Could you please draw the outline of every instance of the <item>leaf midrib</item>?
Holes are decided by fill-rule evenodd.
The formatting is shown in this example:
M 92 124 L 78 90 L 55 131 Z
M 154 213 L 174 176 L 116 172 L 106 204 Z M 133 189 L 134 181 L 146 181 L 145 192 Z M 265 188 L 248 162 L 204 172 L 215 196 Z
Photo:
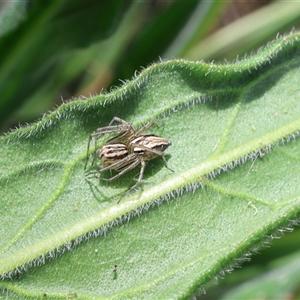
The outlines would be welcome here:
M 209 158 L 192 168 L 173 176 L 161 183 L 143 192 L 132 195 L 116 206 L 115 203 L 110 207 L 100 212 L 95 214 L 84 220 L 53 235 L 34 243 L 26 248 L 10 254 L 0 260 L 0 270 L 1 274 L 9 272 L 16 267 L 34 259 L 87 233 L 110 223 L 116 219 L 130 212 L 138 209 L 143 205 L 156 199 L 166 197 L 174 191 L 179 190 L 193 183 L 200 183 L 203 176 L 231 162 L 236 161 L 250 153 L 268 146 L 273 145 L 277 142 L 299 130 L 300 126 L 300 119 L 287 125 L 270 132 L 243 145 L 225 153 L 216 155 L 212 154 Z M 83 155 L 66 166 L 66 170 L 64 174 L 64 178 L 58 190 L 55 194 L 41 209 L 38 215 L 41 216 L 53 202 L 57 199 L 68 179 L 66 172 L 69 173 L 74 166 L 83 159 Z M 14 240 L 21 234 L 19 232 Z

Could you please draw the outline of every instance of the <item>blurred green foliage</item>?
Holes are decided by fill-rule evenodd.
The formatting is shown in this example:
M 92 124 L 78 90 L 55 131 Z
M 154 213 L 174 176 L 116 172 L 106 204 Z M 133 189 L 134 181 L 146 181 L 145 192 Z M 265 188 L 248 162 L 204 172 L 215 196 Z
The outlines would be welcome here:
M 74 97 L 90 95 L 120 84 L 120 80 L 127 80 L 138 70 L 161 58 L 166 59 L 181 57 L 189 59 L 221 60 L 230 59 L 256 49 L 279 33 L 289 31 L 296 26 L 300 18 L 298 4 L 279 1 L 267 4 L 261 3 L 262 7 L 252 12 L 258 6 L 247 1 L 241 4 L 219 1 L 128 1 L 117 0 L 113 1 L 19 1 L 5 2 L 1 3 L 0 20 L 1 27 L 0 46 L 1 51 L 0 68 L 0 127 L 2 132 L 20 123 L 31 122 L 64 100 L 68 100 Z M 236 17 L 248 12 L 252 13 L 233 22 Z
M 188 59 L 224 62 L 224 59 L 230 60 L 255 50 L 279 34 L 283 34 L 297 28 L 300 20 L 300 6 L 299 2 L 271 1 L 252 11 L 251 1 L 243 2 L 244 7 L 248 5 L 250 13 L 234 21 L 236 15 L 242 14 L 234 3 L 219 1 L 124 1 L 120 0 L 108 1 L 32 1 L 19 0 L 1 3 L 0 20 L 0 92 L 0 120 L 2 133 L 19 123 L 30 122 L 41 116 L 46 111 L 62 101 L 83 95 L 87 96 L 120 84 L 119 80 L 127 80 L 138 70 L 161 58 L 166 59 L 182 57 Z M 218 287 L 213 287 L 204 299 L 217 299 L 231 288 L 236 288 L 240 282 L 245 282 L 268 271 L 268 262 L 295 251 L 299 248 L 299 229 L 276 242 L 271 251 L 265 250 L 243 269 L 227 276 L 225 281 Z M 299 299 L 299 289 L 295 289 L 294 299 Z M 221 20 L 226 20 L 224 27 Z

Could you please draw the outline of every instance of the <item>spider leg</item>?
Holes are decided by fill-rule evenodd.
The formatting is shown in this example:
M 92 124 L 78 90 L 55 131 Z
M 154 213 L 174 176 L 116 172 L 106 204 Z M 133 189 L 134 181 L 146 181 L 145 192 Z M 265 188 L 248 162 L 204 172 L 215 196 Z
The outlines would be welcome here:
M 93 157 L 92 164 L 93 166 L 96 158 L 96 152 L 97 142 L 97 138 L 94 138 L 94 148 Z
M 131 126 L 129 123 L 122 119 L 116 116 L 114 117 L 113 118 L 109 124 L 109 126 L 113 124 L 114 122 L 118 122 L 120 123 L 129 126 L 127 125 Z
M 136 155 L 135 154 L 131 154 L 122 159 L 117 161 L 114 163 L 102 168 L 97 169 L 99 170 L 93 170 L 91 171 L 86 175 L 99 174 L 109 170 L 116 170 L 121 169 L 126 166 L 128 165 L 128 162 L 132 161 Z M 118 175 L 121 173 L 119 172 L 117 175 Z M 103 180 L 105 180 L 104 177 Z M 122 174 L 124 174 L 123 172 Z
M 89 158 L 89 154 L 88 156 L 91 140 L 92 138 L 90 134 L 89 138 L 87 148 L 86 160 L 84 168 L 85 171 L 86 169 Z
M 162 156 L 164 162 L 164 166 L 169 170 L 172 172 L 174 172 L 174 170 L 169 167 L 168 168 L 167 162 L 165 158 L 165 155 Z
M 144 173 L 144 169 L 145 171 L 146 164 L 144 160 L 140 160 L 141 166 L 141 168 L 139 176 L 137 182 L 131 187 L 129 191 L 133 189 L 142 182 L 142 180 Z
M 96 171 L 101 173 L 104 172 L 108 170 L 113 170 L 111 169 L 117 170 L 121 169 L 129 164 L 131 164 L 130 161 L 136 160 L 134 159 L 136 155 L 137 154 L 132 153 L 122 159 L 119 160 L 114 163 L 107 166 L 99 169 L 100 170 Z
M 110 126 L 100 127 L 102 128 L 97 128 L 91 135 L 92 139 L 94 136 L 94 138 L 99 139 L 101 135 L 107 134 L 115 132 L 117 132 L 121 131 L 123 127 L 119 125 L 108 125 Z
M 142 127 L 135 133 L 135 136 L 139 136 L 142 132 L 146 130 L 154 124 L 156 123 L 152 120 L 153 121 L 151 121 L 147 123 Z
M 139 176 L 137 182 L 129 189 L 122 195 L 117 203 L 117 204 L 120 203 L 121 199 L 124 197 L 133 190 L 139 185 L 141 184 L 145 169 L 146 165 L 146 164 L 144 160 L 139 160 L 138 158 L 138 163 L 142 164 L 141 165 L 141 168 Z
M 150 148 L 147 147 L 139 144 L 133 144 L 132 143 L 133 147 L 137 147 L 145 151 L 148 151 L 162 157 L 162 158 L 164 162 L 165 167 L 171 171 L 174 172 L 174 170 L 168 167 L 164 152 L 162 152 L 162 151 Z
M 114 176 L 110 178 L 102 178 L 102 180 L 109 182 L 110 182 L 121 176 L 127 172 L 134 168 L 140 164 L 140 160 L 139 159 L 135 159 L 135 160 L 120 172 Z
M 132 125 L 122 119 L 118 117 L 114 117 L 111 121 L 108 126 L 97 128 L 91 135 L 90 134 L 91 138 L 95 138 L 97 139 L 102 135 L 115 132 L 130 131 L 134 131 Z M 116 122 L 118 122 L 121 124 L 117 125 L 111 125 Z
M 159 156 L 164 156 L 164 152 L 163 152 L 159 150 L 147 147 L 137 143 L 132 143 L 131 145 L 134 147 L 136 147 L 143 150 L 153 153 Z

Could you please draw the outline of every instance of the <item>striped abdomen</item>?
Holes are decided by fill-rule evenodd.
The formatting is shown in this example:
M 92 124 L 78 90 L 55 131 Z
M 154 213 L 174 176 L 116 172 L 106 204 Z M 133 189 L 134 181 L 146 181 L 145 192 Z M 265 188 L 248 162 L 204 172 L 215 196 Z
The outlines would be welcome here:
M 107 144 L 109 145 L 105 145 L 99 150 L 97 152 L 98 157 L 101 159 L 104 166 L 108 166 L 113 164 L 123 159 L 124 158 L 128 155 L 128 151 L 125 145 L 123 144 Z

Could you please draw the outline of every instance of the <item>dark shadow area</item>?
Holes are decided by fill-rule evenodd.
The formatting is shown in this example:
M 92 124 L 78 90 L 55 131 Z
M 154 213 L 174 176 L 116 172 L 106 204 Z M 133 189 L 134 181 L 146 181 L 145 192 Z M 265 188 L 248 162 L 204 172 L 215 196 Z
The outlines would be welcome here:
M 244 102 L 251 102 L 256 100 L 260 98 L 268 91 L 273 88 L 282 77 L 293 69 L 299 69 L 300 66 L 299 61 L 293 61 L 291 62 L 283 65 L 277 66 L 276 70 L 272 69 L 268 73 L 264 73 L 259 76 L 256 81 L 248 90 L 244 95 Z
M 191 72 L 191 70 L 183 68 L 179 70 L 182 80 L 195 92 L 199 93 L 199 97 L 195 98 L 203 97 L 205 103 L 209 108 L 214 110 L 219 109 L 225 109 L 237 103 L 243 96 L 243 102 L 247 102 L 257 100 L 269 90 L 276 85 L 279 80 L 287 73 L 294 69 L 299 69 L 299 61 L 291 59 L 287 61 L 281 61 L 281 63 L 274 63 L 274 67 L 268 62 L 262 66 L 257 67 L 257 69 L 246 71 L 243 73 L 229 71 L 225 76 L 218 73 L 210 73 L 205 76 L 204 77 L 203 72 L 197 71 Z M 209 97 L 212 97 L 212 100 L 205 100 Z M 247 89 L 246 93 L 244 93 L 243 89 Z

